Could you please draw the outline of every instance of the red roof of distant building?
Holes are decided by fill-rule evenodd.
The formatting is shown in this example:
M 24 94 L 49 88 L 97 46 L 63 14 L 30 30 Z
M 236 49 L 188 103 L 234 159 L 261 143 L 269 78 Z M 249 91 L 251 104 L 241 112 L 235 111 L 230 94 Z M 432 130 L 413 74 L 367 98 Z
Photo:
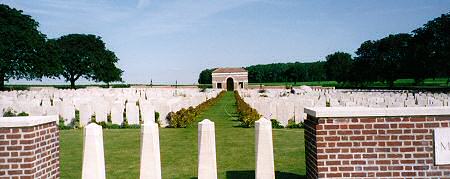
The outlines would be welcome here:
M 243 68 L 218 68 L 211 73 L 235 73 L 246 72 L 248 71 Z

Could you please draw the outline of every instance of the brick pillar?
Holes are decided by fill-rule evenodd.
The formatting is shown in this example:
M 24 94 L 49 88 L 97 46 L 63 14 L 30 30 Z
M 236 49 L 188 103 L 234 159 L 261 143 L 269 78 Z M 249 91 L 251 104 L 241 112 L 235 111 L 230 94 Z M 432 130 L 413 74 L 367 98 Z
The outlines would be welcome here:
M 309 119 L 304 121 L 305 127 L 304 134 L 305 132 L 304 138 L 305 136 L 305 149 L 306 167 L 307 165 L 306 171 L 306 175 L 308 179 L 311 179 L 318 178 L 317 157 L 317 149 L 316 132 L 317 120 L 313 120 Z
M 0 118 L 0 178 L 14 178 L 27 179 L 40 178 L 44 179 L 51 178 L 60 178 L 59 163 L 59 132 L 57 124 L 58 118 L 57 116 L 34 116 L 32 117 L 6 117 Z
M 435 165 L 433 133 L 436 128 L 450 128 L 450 107 L 436 107 L 434 108 L 394 108 L 390 109 L 374 108 L 316 108 L 304 109 L 309 118 L 305 121 L 306 172 L 308 178 L 410 178 L 414 177 L 425 178 L 450 178 L 450 165 Z

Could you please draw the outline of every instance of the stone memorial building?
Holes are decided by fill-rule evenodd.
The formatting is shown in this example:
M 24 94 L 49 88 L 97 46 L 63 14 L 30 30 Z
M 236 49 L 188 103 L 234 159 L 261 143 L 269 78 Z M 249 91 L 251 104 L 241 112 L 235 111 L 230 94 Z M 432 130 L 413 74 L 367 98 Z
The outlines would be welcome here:
M 237 89 L 246 89 L 248 86 L 248 71 L 243 68 L 218 68 L 212 72 L 212 84 L 213 88 L 218 89 L 225 89 L 228 91 L 233 91 Z

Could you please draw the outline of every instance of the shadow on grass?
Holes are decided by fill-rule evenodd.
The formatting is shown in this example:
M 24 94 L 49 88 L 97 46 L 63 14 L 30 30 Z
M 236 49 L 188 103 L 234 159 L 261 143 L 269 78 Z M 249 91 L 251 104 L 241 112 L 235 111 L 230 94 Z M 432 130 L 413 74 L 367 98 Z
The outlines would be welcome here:
M 255 177 L 255 171 L 227 171 L 226 174 L 226 178 L 229 179 L 254 179 Z M 304 179 L 307 177 L 304 175 L 299 175 L 297 174 L 284 172 L 276 171 L 275 174 L 276 175 L 275 178 L 278 179 Z

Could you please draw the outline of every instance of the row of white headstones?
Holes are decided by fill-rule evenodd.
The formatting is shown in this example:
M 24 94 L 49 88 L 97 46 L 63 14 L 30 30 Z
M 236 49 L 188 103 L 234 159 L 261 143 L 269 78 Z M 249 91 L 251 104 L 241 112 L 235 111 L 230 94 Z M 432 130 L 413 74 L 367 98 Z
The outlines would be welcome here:
M 313 91 L 297 93 L 295 95 L 288 93 L 290 90 L 268 89 L 263 93 L 259 93 L 259 90 L 244 90 L 240 91 L 244 97 L 245 97 L 249 100 L 268 99 L 284 100 L 288 102 L 301 102 L 304 106 L 311 107 L 325 107 L 328 102 L 331 107 L 351 107 L 358 106 L 382 108 L 391 107 L 422 107 L 445 106 L 449 106 L 450 93 L 433 93 L 429 92 L 425 93 L 413 93 L 406 91 L 398 91 L 394 90 L 386 91 L 375 91 L 369 90 L 365 91 L 353 90 L 339 90 L 333 89 L 318 91 Z M 264 95 L 264 99 L 260 97 Z
M 84 134 L 83 164 L 82 171 L 82 179 L 106 179 L 102 127 L 94 123 L 92 123 L 86 126 Z M 159 131 L 157 123 L 146 123 L 142 125 L 141 132 L 140 176 L 141 179 L 161 179 L 161 168 L 159 138 Z M 256 164 L 255 177 L 259 179 L 275 179 L 272 133 L 272 129 L 271 122 L 264 117 L 255 122 Z M 198 123 L 198 179 L 217 179 L 216 147 L 215 140 L 215 131 L 214 122 L 206 119 Z
M 170 89 L 83 89 L 79 90 L 42 90 L 38 92 L 34 91 L 22 91 L 0 92 L 0 113 L 10 110 L 17 112 L 25 112 L 32 116 L 51 115 L 58 115 L 62 117 L 67 125 L 72 124 L 77 109 L 80 113 L 80 122 L 82 126 L 86 125 L 94 115 L 97 122 L 107 121 L 107 116 L 111 114 L 111 122 L 114 124 L 122 124 L 125 116 L 129 124 L 139 124 L 141 118 L 144 122 L 150 120 L 154 120 L 154 111 L 159 112 L 161 125 L 165 126 L 169 123 L 164 120 L 168 112 L 175 112 L 183 108 L 194 107 L 208 99 L 217 96 L 219 91 L 210 90 L 200 93 L 198 89 L 182 89 L 178 90 Z
M 311 91 L 299 94 L 279 95 L 284 94 L 290 90 L 268 89 L 263 93 L 259 93 L 259 90 L 243 90 L 239 91 L 240 95 L 244 97 L 244 101 L 257 110 L 259 114 L 268 119 L 275 119 L 280 122 L 281 125 L 286 126 L 289 120 L 293 120 L 296 124 L 302 122 L 307 118 L 304 112 L 304 107 L 326 107 L 327 101 L 331 107 L 354 107 L 358 106 L 363 107 L 381 108 L 404 107 L 428 107 L 449 106 L 450 94 L 442 93 L 410 93 L 402 91 L 387 91 L 357 92 L 350 90 L 334 90 L 334 89 L 318 91 Z

